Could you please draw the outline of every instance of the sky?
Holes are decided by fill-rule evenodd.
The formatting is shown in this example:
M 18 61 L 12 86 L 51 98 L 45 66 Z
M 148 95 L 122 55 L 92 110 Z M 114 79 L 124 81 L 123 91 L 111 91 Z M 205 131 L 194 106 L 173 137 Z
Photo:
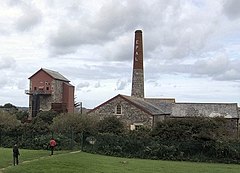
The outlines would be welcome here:
M 82 102 L 84 108 L 93 108 L 118 94 L 131 95 L 131 81 L 132 75 L 134 38 L 135 30 L 143 30 L 145 97 L 154 98 L 175 98 L 177 102 L 197 102 L 206 103 L 210 102 L 229 103 L 240 103 L 240 0 L 234 0 L 109 0 L 3 0 L 0 5 L 0 106 L 9 103 L 18 106 L 28 106 L 28 95 L 25 94 L 25 90 L 29 89 L 29 77 L 40 69 L 45 68 L 57 71 L 70 80 L 75 87 L 76 102 Z

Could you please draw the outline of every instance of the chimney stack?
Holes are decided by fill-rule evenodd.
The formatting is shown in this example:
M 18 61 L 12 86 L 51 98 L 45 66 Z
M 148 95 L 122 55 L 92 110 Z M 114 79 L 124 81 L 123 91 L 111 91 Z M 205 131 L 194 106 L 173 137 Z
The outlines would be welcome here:
M 144 98 L 144 79 L 143 62 L 143 48 L 142 35 L 142 31 L 140 30 L 136 30 L 135 33 L 134 49 L 133 64 L 133 68 L 132 85 L 132 89 L 131 96 L 137 97 L 140 98 Z

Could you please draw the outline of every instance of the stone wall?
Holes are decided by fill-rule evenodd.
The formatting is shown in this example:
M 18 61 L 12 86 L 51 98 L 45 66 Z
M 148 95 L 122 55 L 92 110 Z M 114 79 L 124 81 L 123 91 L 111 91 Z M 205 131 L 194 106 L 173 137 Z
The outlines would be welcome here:
M 52 93 L 51 103 L 62 103 L 63 99 L 62 96 L 63 98 L 63 81 L 58 80 L 54 80 L 52 83 L 53 92 Z
M 51 100 L 52 100 L 51 96 L 45 95 L 41 96 L 40 97 L 40 110 L 43 111 L 49 111 L 51 108 Z
M 133 69 L 132 84 L 132 91 L 131 96 L 134 96 L 140 98 L 144 98 L 144 74 L 142 69 Z
M 103 119 L 106 117 L 112 116 L 116 116 L 118 118 L 128 127 L 129 127 L 135 123 L 141 123 L 145 126 L 150 127 L 152 127 L 153 119 L 153 117 L 147 113 L 131 104 L 127 101 L 124 99 L 120 97 L 116 97 L 116 98 L 105 103 L 97 108 L 92 110 L 89 114 L 90 115 L 95 115 L 100 118 L 98 119 Z M 122 107 L 122 114 L 116 114 L 116 107 L 119 103 Z

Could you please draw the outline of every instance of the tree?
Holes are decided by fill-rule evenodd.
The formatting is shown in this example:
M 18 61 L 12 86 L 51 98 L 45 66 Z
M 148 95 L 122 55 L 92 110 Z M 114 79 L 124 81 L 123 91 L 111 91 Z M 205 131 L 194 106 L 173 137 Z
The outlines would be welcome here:
M 11 145 L 15 142 L 16 142 L 17 137 L 19 136 L 18 133 L 19 132 L 18 128 L 20 125 L 21 124 L 19 120 L 16 119 L 16 116 L 9 114 L 11 113 L 5 112 L 0 112 L 0 146 L 11 147 Z
M 44 122 L 50 124 L 48 125 L 52 124 L 53 120 L 53 118 L 57 116 L 59 114 L 57 112 L 53 111 L 41 111 L 43 112 L 39 112 L 37 117 L 34 118 L 36 119 L 40 119 Z
M 2 131 L 7 131 L 15 128 L 21 124 L 19 120 L 17 120 L 15 116 L 10 114 L 11 113 L 5 112 L 0 112 L 0 127 Z
M 185 117 L 187 118 L 173 119 L 168 119 L 161 122 L 158 122 L 154 129 L 153 128 L 152 135 L 154 136 L 158 136 L 160 139 L 165 140 L 174 140 L 178 141 L 195 140 L 214 140 L 220 137 L 224 134 L 224 130 L 226 133 L 225 124 L 225 119 L 220 117 L 216 118 L 202 117 Z
M 8 112 L 11 114 L 13 114 L 17 112 L 18 110 L 18 108 L 10 103 L 7 103 L 3 106 L 0 107 L 3 108 L 3 111 Z
M 100 121 L 97 125 L 98 132 L 103 133 L 107 133 L 120 134 L 124 132 L 125 131 L 123 122 L 120 121 L 120 120 L 113 116 L 109 117 L 107 117 Z
M 56 132 L 60 132 L 62 133 L 69 132 L 69 130 L 73 130 L 76 133 L 80 133 L 84 131 L 87 132 L 91 133 L 95 133 L 95 127 L 96 121 L 94 117 L 90 117 L 84 114 L 80 115 L 81 114 L 61 114 L 61 115 L 54 118 L 53 120 L 53 124 L 51 125 L 51 129 Z
M 13 108 L 17 109 L 18 108 L 10 103 L 7 103 L 2 107 L 7 108 Z
M 27 111 L 19 111 L 15 113 L 17 119 L 21 121 L 22 123 L 26 121 L 28 117 L 28 115 L 29 115 Z

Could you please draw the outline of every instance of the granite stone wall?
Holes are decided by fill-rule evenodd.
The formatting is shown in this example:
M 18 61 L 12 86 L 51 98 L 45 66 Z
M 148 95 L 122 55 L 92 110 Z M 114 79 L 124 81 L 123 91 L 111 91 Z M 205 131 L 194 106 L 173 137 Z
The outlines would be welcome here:
M 63 100 L 62 95 L 63 97 L 63 81 L 58 80 L 54 80 L 52 83 L 53 93 L 52 91 L 52 96 L 51 96 L 52 98 L 51 102 L 54 103 L 61 103 Z
M 141 123 L 145 126 L 148 127 L 152 127 L 153 123 L 153 117 L 147 113 L 131 104 L 130 105 L 127 101 L 120 97 L 118 97 L 108 102 L 101 106 L 97 109 L 89 113 L 90 116 L 96 115 L 100 119 L 104 119 L 105 117 L 114 116 L 118 118 L 128 127 L 129 127 L 135 123 Z M 116 107 L 117 105 L 121 105 L 122 109 L 122 114 L 116 114 Z
M 132 85 L 132 91 L 131 95 L 139 98 L 144 98 L 144 77 L 143 70 L 141 69 L 135 69 L 133 70 Z

